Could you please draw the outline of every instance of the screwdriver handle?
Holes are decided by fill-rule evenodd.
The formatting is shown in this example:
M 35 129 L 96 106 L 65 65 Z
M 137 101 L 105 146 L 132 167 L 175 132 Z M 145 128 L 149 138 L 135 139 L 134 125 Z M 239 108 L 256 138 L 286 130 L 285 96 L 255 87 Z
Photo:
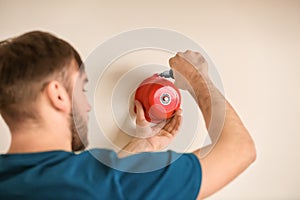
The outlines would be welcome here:
M 159 74 L 158 75 L 165 78 L 170 78 L 174 79 L 173 73 L 172 69 L 165 71 Z

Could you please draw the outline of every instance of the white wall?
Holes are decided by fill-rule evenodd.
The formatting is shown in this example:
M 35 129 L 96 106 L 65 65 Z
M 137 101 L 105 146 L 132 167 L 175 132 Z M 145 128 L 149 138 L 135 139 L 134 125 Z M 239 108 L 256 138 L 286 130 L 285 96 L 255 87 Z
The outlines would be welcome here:
M 299 80 L 300 68 L 300 1 L 200 1 L 196 0 L 186 1 L 167 0 L 163 1 L 102 1 L 70 0 L 66 1 L 56 0 L 49 1 L 27 0 L 22 1 L 12 0 L 0 0 L 0 40 L 24 33 L 25 31 L 38 29 L 53 32 L 70 42 L 79 50 L 84 58 L 100 43 L 119 32 L 141 27 L 157 27 L 175 30 L 190 37 L 204 48 L 216 65 L 222 77 L 226 95 L 237 110 L 255 140 L 258 157 L 256 162 L 243 174 L 225 188 L 209 199 L 300 199 L 300 192 L 298 184 L 300 179 L 300 137 L 299 130 L 300 108 Z M 5 153 L 9 144 L 9 134 L 6 126 L 1 121 L 0 126 L 0 151 Z

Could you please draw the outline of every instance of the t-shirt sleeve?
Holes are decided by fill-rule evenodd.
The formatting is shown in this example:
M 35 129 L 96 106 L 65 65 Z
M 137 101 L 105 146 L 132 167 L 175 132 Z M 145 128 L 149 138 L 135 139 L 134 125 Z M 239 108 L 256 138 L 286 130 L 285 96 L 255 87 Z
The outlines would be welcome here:
M 117 173 L 120 186 L 125 199 L 195 199 L 198 195 L 200 188 L 202 176 L 201 166 L 197 157 L 193 154 L 180 154 L 171 151 L 160 153 L 146 153 L 124 159 L 121 162 L 131 163 L 130 166 L 125 165 L 131 169 L 133 169 L 137 165 L 142 168 L 137 168 L 136 172 L 128 170 Z M 137 171 L 141 169 L 148 169 L 145 172 Z M 167 164 L 164 167 L 163 164 Z

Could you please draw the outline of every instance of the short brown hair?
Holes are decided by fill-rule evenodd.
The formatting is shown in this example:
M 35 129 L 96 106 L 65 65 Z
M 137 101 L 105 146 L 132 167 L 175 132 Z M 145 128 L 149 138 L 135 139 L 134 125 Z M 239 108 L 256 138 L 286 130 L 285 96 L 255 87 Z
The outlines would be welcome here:
M 81 66 L 82 61 L 78 53 L 70 44 L 63 40 L 56 37 L 49 33 L 38 31 L 32 31 L 24 34 L 18 37 L 10 39 L 0 42 L 0 114 L 8 116 L 12 119 L 24 118 L 25 117 L 36 118 L 34 109 L 31 105 L 50 80 L 49 78 L 56 78 L 60 80 L 69 93 L 70 91 L 70 81 L 67 73 L 69 69 L 67 69 L 73 58 L 77 61 L 78 66 Z

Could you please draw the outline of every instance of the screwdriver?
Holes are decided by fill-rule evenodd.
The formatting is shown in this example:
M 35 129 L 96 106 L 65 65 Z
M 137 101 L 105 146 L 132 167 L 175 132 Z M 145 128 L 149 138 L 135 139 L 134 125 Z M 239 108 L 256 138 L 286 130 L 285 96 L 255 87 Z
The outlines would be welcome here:
M 168 70 L 167 70 L 163 72 L 158 74 L 160 76 L 166 78 L 170 78 L 174 79 L 173 73 L 172 69 Z

